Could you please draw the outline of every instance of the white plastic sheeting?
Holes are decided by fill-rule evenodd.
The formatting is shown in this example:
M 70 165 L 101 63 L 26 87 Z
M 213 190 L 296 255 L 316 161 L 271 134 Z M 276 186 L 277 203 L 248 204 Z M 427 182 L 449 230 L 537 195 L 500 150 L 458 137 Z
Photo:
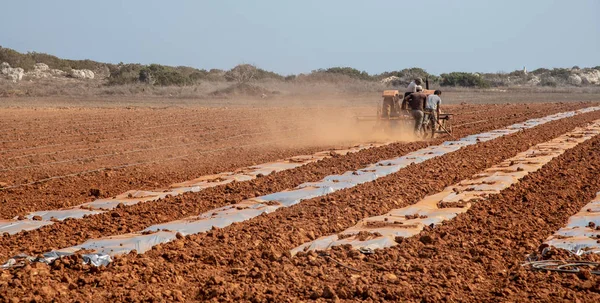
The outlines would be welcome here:
M 581 255 L 589 253 L 600 253 L 600 192 L 598 192 L 596 197 L 592 201 L 586 205 L 577 213 L 569 218 L 567 225 L 559 230 L 553 235 L 544 242 L 550 246 L 567 250 L 577 255 Z
M 425 226 L 437 225 L 467 211 L 473 203 L 486 199 L 490 195 L 499 193 L 530 173 L 538 170 L 543 166 L 569 149 L 600 134 L 600 119 L 585 128 L 578 128 L 568 133 L 547 142 L 539 144 L 476 175 L 472 178 L 445 188 L 442 192 L 428 196 L 415 204 L 399 209 L 394 209 L 383 215 L 364 219 L 354 226 L 338 234 L 322 237 L 316 240 L 302 245 L 292 250 L 290 254 L 294 255 L 301 251 L 314 250 L 324 250 L 334 246 L 343 245 L 350 245 L 354 248 L 373 249 L 381 249 L 396 245 L 396 237 L 409 237 L 419 234 Z M 588 224 L 589 217 L 573 219 L 572 224 Z
M 347 172 L 341 175 L 334 175 L 326 177 L 319 182 L 311 182 L 302 184 L 295 189 L 280 192 L 246 200 L 234 205 L 229 205 L 206 212 L 200 215 L 148 227 L 144 231 L 113 237 L 89 240 L 84 244 L 58 251 L 62 253 L 72 252 L 82 248 L 95 250 L 100 254 L 116 255 L 136 249 L 140 253 L 154 245 L 171 241 L 177 232 L 183 235 L 196 234 L 210 230 L 213 226 L 223 228 L 233 223 L 247 220 L 265 213 L 270 213 L 281 207 L 287 207 L 298 203 L 302 200 L 321 196 L 343 188 L 349 188 L 397 172 L 402 168 L 414 163 L 419 163 L 457 150 L 463 147 L 486 141 L 552 121 L 600 109 L 600 106 L 576 111 L 556 114 L 537 119 L 533 119 L 501 129 L 466 137 L 456 141 L 445 142 L 440 145 L 427 147 L 403 156 L 379 162 L 353 172 Z M 508 165 L 504 163 L 501 169 L 517 173 L 523 168 L 528 169 L 533 169 L 528 159 L 522 161 L 515 159 L 516 163 Z M 515 178 L 509 174 L 505 175 L 501 172 L 496 172 L 491 175 L 482 176 L 482 182 L 495 182 L 506 185 L 511 182 L 499 182 L 508 178 Z M 374 240 L 374 246 L 386 246 L 394 240 L 384 238 Z M 452 200 L 466 199 L 466 195 L 454 195 L 450 194 L 447 199 Z M 160 237 L 148 238 L 148 232 L 161 232 Z M 448 209 L 448 215 L 459 212 L 463 209 Z M 428 202 L 421 205 L 432 210 L 436 208 Z M 433 218 L 419 224 L 439 223 Z M 486 188 L 486 193 L 495 192 Z M 410 232 L 405 227 L 401 232 Z M 552 150 L 555 146 L 550 146 L 547 150 Z M 195 184 L 186 184 L 186 186 L 195 186 Z M 480 184 L 464 186 L 482 186 Z
M 0 220 L 0 233 L 15 234 L 22 231 L 37 229 L 52 224 L 56 221 L 62 221 L 66 219 L 79 219 L 87 215 L 99 214 L 115 208 L 120 204 L 127 206 L 143 202 L 154 201 L 165 198 L 168 194 L 173 196 L 188 192 L 197 192 L 207 188 L 223 185 L 235 181 L 247 181 L 255 179 L 257 175 L 261 174 L 265 176 L 274 172 L 278 172 L 295 168 L 330 157 L 334 154 L 343 155 L 360 151 L 364 149 L 386 145 L 391 143 L 365 144 L 346 149 L 319 152 L 312 155 L 302 155 L 240 169 L 234 172 L 228 172 L 205 176 L 181 183 L 173 184 L 168 188 L 149 191 L 141 190 L 132 190 L 111 198 L 100 199 L 77 206 L 63 209 L 33 212 L 25 216 L 25 220 L 18 220 L 18 216 L 11 220 Z M 41 217 L 41 220 L 34 220 L 33 217 Z
M 14 234 L 22 230 L 31 230 L 40 228 L 47 225 L 53 224 L 53 221 L 47 221 L 25 220 L 0 220 L 0 233 L 5 233 Z
M 157 244 L 169 242 L 176 238 L 176 232 L 171 232 L 161 231 L 161 232 L 142 234 L 132 237 L 128 235 L 121 235 L 98 239 L 91 239 L 80 245 L 55 251 L 64 254 L 74 253 L 80 250 L 93 250 L 96 254 L 109 255 L 116 255 L 130 252 L 134 250 L 139 253 L 143 253 L 147 251 Z

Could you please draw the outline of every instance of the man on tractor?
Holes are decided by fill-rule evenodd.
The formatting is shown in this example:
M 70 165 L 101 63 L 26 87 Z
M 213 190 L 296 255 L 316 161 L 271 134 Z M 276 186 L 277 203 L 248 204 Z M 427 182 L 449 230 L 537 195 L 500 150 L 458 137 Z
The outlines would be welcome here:
M 411 82 L 410 82 L 406 89 L 404 94 L 404 98 L 405 98 L 412 93 L 416 93 L 417 92 L 417 88 L 421 87 L 422 90 L 422 88 L 421 86 L 423 82 L 421 78 L 416 78 Z

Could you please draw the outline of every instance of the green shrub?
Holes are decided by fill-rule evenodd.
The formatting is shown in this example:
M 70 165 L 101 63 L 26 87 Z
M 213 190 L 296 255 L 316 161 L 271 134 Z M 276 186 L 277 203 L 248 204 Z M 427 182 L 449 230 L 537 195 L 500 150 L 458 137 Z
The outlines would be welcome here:
M 557 87 L 558 84 L 555 78 L 553 77 L 543 77 L 540 82 L 541 87 L 542 86 L 553 87 Z
M 140 82 L 153 85 L 164 86 L 171 86 L 169 85 L 180 86 L 191 85 L 199 82 L 199 81 L 208 77 L 208 72 L 205 70 L 201 70 L 189 67 L 175 67 L 153 64 L 147 66 L 139 64 L 120 64 L 115 68 L 111 69 L 110 76 L 108 79 L 108 85 L 117 85 L 137 83 Z
M 522 77 L 526 75 L 524 71 L 522 70 L 516 70 L 514 71 L 509 73 L 508 76 L 515 77 Z
M 155 85 L 164 86 L 174 85 L 179 86 L 189 85 L 194 83 L 190 78 L 185 76 L 176 68 L 171 67 L 162 65 L 152 64 L 144 67 L 138 72 L 138 77 L 139 81 Z
M 531 73 L 535 74 L 533 75 L 537 75 L 544 74 L 550 72 L 550 70 L 546 68 L 539 68 L 537 69 L 532 71 Z
M 108 79 L 108 85 L 119 85 L 136 83 L 138 82 L 143 65 L 139 64 L 120 64 L 115 68 L 111 69 L 110 75 Z
M 257 72 L 256 79 L 259 80 L 269 79 L 280 80 L 284 80 L 285 77 L 274 72 L 261 69 L 262 68 L 257 68 Z
M 246 83 L 258 80 L 272 79 L 277 80 L 284 80 L 283 76 L 273 72 L 258 68 L 256 66 L 249 64 L 241 64 L 236 66 L 229 71 L 225 72 L 218 70 L 213 70 L 209 71 L 215 75 L 221 74 L 224 79 L 228 81 L 240 83 Z
M 556 78 L 560 80 L 567 80 L 571 74 L 571 72 L 569 69 L 563 68 L 555 68 L 549 71 L 549 75 Z
M 0 63 L 7 62 L 12 67 L 20 67 L 27 71 L 32 70 L 36 61 L 32 57 L 18 52 L 11 49 L 7 48 L 0 47 Z
M 348 67 L 333 67 L 331 68 L 323 69 L 319 69 L 311 72 L 314 73 L 322 73 L 339 74 L 347 76 L 354 79 L 367 80 L 373 80 L 373 78 L 365 71 L 360 71 L 354 68 Z
M 508 86 L 510 83 L 508 74 L 507 74 L 503 72 L 500 72 L 496 73 L 488 73 L 480 74 L 480 78 L 481 76 L 485 82 L 486 81 L 491 87 L 501 87 Z
M 204 70 L 199 70 L 201 71 L 195 71 L 188 75 L 189 80 L 193 83 L 196 83 L 203 79 L 206 79 L 208 75 L 208 72 Z
M 224 70 L 218 69 L 213 69 L 209 70 L 206 76 L 206 80 L 211 81 L 226 81 L 225 76 L 226 72 Z
M 244 84 L 256 80 L 257 72 L 258 74 L 258 69 L 254 65 L 248 64 L 240 64 L 225 73 L 224 76 L 227 81 L 236 82 L 239 84 Z
M 441 78 L 440 86 L 453 86 L 470 87 L 474 87 L 485 88 L 490 87 L 490 84 L 486 81 L 480 76 L 475 74 L 462 72 L 454 72 L 447 74 L 441 74 Z

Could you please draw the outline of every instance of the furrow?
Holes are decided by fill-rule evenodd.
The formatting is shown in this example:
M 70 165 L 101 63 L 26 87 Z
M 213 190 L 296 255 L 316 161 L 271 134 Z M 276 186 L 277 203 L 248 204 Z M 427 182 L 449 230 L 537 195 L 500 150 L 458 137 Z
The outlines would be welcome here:
M 561 228 L 545 241 L 548 246 L 566 250 L 576 255 L 581 255 L 593 253 L 600 254 L 600 192 L 598 192 L 595 198 L 581 209 L 581 210 L 569 218 L 566 226 Z

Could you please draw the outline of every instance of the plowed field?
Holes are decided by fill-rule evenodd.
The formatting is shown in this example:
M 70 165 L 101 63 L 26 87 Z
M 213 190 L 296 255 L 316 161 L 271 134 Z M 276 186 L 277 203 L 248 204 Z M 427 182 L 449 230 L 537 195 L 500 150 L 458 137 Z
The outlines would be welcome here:
M 301 155 L 327 151 L 330 155 L 317 161 L 252 178 L 109 209 L 36 228 L 3 235 L 0 250 L 0 263 L 8 262 L 6 268 L 0 270 L 0 298 L 6 302 L 53 301 L 232 301 L 273 302 L 386 300 L 424 302 L 541 301 L 600 302 L 600 276 L 587 269 L 577 274 L 539 271 L 524 265 L 528 258 L 600 261 L 596 254 L 575 255 L 551 246 L 549 254 L 543 243 L 600 192 L 600 135 L 580 142 L 505 189 L 488 193 L 480 200 L 459 202 L 472 204 L 467 211 L 438 225 L 425 226 L 417 236 L 397 237 L 393 246 L 380 249 L 354 249 L 348 245 L 291 254 L 292 249 L 321 237 L 339 234 L 367 217 L 383 215 L 393 209 L 407 207 L 532 148 L 580 128 L 585 130 L 600 119 L 600 110 L 576 111 L 600 104 L 589 102 L 519 104 L 449 105 L 443 109 L 453 114 L 454 135 L 419 141 L 411 135 L 384 136 L 354 124 L 352 117 L 373 108 L 349 106 L 334 110 L 330 107 L 199 108 L 3 108 L 0 116 L 0 219 L 24 219 L 31 212 L 63 209 L 133 190 L 163 190 L 177 183 Z M 391 166 L 384 161 L 484 133 L 503 130 L 512 125 L 573 110 L 573 114 L 525 127 L 488 140 L 479 138 L 461 148 L 401 167 L 392 173 L 303 198 L 288 205 L 282 200 L 264 198 L 312 186 L 323 179 L 336 186 L 331 176 L 358 176 L 373 164 Z M 131 234 L 153 238 L 152 242 L 127 253 L 111 253 L 108 265 L 97 266 L 87 263 L 89 256 L 103 256 L 104 247 L 78 247 L 92 240 L 130 238 Z M 179 230 L 147 231 L 152 225 L 206 220 L 253 210 L 267 210 L 200 231 Z M 373 142 L 386 144 L 345 154 L 333 151 Z M 60 259 L 48 259 L 47 253 L 73 248 L 77 248 Z M 165 240 L 159 237 L 170 232 L 177 235 Z M 378 237 L 377 233 L 364 233 L 364 238 Z M 12 258 L 22 254 L 30 259 Z

